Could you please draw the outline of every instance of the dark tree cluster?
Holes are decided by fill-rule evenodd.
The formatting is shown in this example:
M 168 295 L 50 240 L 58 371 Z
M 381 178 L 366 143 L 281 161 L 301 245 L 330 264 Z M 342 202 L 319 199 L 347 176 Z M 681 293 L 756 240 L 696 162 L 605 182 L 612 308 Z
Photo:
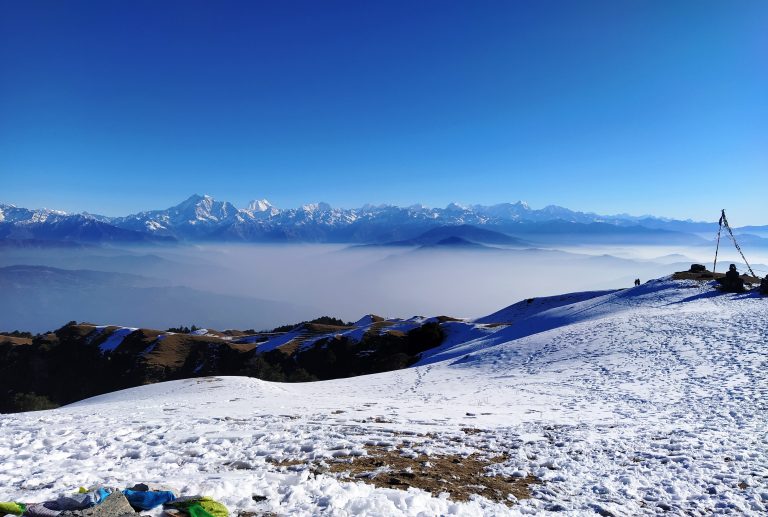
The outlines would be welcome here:
M 170 332 L 184 334 L 189 334 L 201 329 L 193 324 L 191 327 L 183 326 L 167 328 L 166 332 Z
M 269 332 L 277 333 L 282 332 L 287 332 L 299 326 L 309 324 L 319 324 L 333 326 L 353 326 L 352 322 L 345 322 L 342 320 L 334 317 L 326 316 L 321 317 L 308 321 L 304 321 L 299 323 L 280 326 L 273 329 Z
M 28 338 L 30 339 L 34 337 L 32 333 L 24 331 L 14 330 L 15 331 L 7 332 L 0 332 L 0 335 L 4 336 L 22 338 Z

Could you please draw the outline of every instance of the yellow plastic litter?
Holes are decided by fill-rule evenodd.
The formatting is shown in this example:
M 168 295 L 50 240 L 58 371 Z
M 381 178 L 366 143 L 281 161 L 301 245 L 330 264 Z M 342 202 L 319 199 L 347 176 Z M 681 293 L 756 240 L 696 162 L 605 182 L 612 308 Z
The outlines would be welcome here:
M 222 504 L 212 499 L 207 499 L 199 503 L 202 508 L 208 513 L 215 517 L 228 517 L 229 514 L 227 508 Z
M 185 511 L 188 513 L 190 517 L 215 517 L 208 512 L 198 503 L 186 507 Z
M 26 506 L 22 503 L 12 502 L 0 502 L 0 515 L 10 514 L 19 516 L 23 514 L 26 510 Z
M 166 506 L 175 507 L 187 513 L 192 517 L 228 517 L 229 513 L 226 507 L 222 504 L 207 496 L 202 496 L 198 497 L 183 497 L 167 504 Z

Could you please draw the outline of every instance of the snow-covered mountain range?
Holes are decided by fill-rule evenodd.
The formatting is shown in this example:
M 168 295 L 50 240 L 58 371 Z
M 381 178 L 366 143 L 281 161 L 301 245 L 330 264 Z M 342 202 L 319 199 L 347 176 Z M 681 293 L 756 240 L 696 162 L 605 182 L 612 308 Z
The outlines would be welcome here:
M 57 410 L 0 416 L 0 491 L 7 500 L 38 503 L 95 483 L 125 488 L 137 482 L 160 483 L 182 493 L 204 493 L 224 502 L 233 515 L 480 515 L 765 515 L 768 510 L 768 439 L 766 435 L 768 300 L 755 292 L 732 294 L 719 292 L 712 283 L 666 277 L 627 290 L 578 293 L 524 301 L 482 318 L 440 322 L 446 337 L 441 346 L 426 351 L 414 367 L 376 374 L 320 382 L 284 384 L 243 377 L 204 377 L 143 386 L 93 398 Z M 117 353 L 133 329 L 122 329 L 101 344 L 106 353 Z M 148 355 L 162 353 L 159 346 L 143 350 Z M 354 327 L 371 326 L 371 319 L 362 319 Z
M 487 228 L 516 236 L 533 234 L 554 235 L 577 234 L 588 241 L 588 236 L 630 240 L 696 242 L 691 233 L 713 231 L 717 223 L 670 220 L 662 218 L 621 215 L 609 216 L 580 212 L 557 206 L 534 209 L 523 202 L 507 203 L 490 206 L 477 205 L 463 206 L 453 203 L 443 208 L 431 208 L 420 205 L 401 207 L 389 205 L 367 205 L 354 209 L 335 208 L 325 203 L 306 204 L 298 208 L 281 209 L 273 206 L 265 199 L 251 201 L 246 208 L 238 208 L 226 201 L 219 201 L 209 196 L 193 195 L 181 203 L 168 209 L 142 212 L 122 217 L 107 217 L 87 213 L 73 214 L 47 209 L 35 210 L 0 204 L 0 238 L 20 240 L 29 239 L 51 240 L 151 242 L 200 241 L 380 243 L 412 239 L 429 230 L 443 226 L 469 225 Z

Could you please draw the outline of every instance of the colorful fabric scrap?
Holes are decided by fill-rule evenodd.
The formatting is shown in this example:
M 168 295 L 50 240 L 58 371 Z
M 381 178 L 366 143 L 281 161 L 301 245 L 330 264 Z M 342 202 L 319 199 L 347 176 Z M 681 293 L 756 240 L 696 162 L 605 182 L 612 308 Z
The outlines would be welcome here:
M 133 508 L 140 510 L 148 510 L 165 504 L 174 501 L 176 498 L 174 493 L 170 491 L 142 491 L 126 489 L 123 493 Z

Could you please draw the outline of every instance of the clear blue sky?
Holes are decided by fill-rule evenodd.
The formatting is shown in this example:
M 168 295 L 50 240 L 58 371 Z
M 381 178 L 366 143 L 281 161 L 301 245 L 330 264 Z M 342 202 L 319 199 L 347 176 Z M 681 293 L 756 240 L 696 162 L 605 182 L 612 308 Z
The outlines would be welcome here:
M 346 207 L 377 203 L 444 205 L 451 201 L 488 204 L 523 199 L 535 207 L 552 204 L 602 213 L 646 213 L 683 218 L 715 219 L 720 208 L 727 208 L 734 224 L 768 224 L 768 2 L 678 1 L 384 1 L 242 1 L 0 1 L 0 202 L 116 215 L 174 204 L 193 193 L 206 193 L 240 204 L 264 196 L 283 208 L 319 200 Z

